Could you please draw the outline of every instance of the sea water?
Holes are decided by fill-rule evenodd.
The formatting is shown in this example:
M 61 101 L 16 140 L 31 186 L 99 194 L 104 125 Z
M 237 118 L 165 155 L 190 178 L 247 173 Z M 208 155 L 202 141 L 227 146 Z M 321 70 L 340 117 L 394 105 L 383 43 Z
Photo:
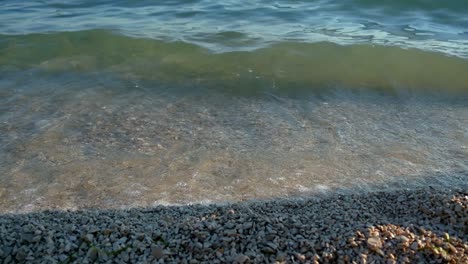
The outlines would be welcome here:
M 254 1 L 173 0 L 169 1 L 120 0 L 106 1 L 77 0 L 23 1 L 5 0 L 0 2 L 0 211 L 19 212 L 44 209 L 105 208 L 297 197 L 327 192 L 355 192 L 417 188 L 428 186 L 468 188 L 468 15 L 468 4 L 463 1 L 368 1 L 364 0 Z

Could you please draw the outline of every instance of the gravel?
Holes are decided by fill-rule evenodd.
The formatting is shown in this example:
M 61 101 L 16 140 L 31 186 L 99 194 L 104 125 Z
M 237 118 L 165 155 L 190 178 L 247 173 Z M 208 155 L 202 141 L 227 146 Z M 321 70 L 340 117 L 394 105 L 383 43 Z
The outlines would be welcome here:
M 0 259 L 5 263 L 236 263 L 458 263 L 468 263 L 468 190 L 454 190 L 426 188 L 412 191 L 390 191 L 343 195 L 333 194 L 305 199 L 258 201 L 217 205 L 158 206 L 151 208 L 100 210 L 94 209 L 79 211 L 47 211 L 24 214 L 0 214 Z

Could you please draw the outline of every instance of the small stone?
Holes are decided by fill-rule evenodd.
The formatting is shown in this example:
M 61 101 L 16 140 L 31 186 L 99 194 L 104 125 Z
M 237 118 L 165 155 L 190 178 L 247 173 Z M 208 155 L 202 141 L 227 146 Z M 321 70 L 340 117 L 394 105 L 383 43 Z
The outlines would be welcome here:
M 287 255 L 283 253 L 279 253 L 276 258 L 277 263 L 278 262 L 282 262 L 286 261 Z
M 203 248 L 206 249 L 210 248 L 212 245 L 213 244 L 208 241 L 205 241 L 203 244 Z
M 253 223 L 251 222 L 246 222 L 248 223 L 244 223 L 242 227 L 243 227 L 243 229 L 247 230 L 253 227 Z
M 407 236 L 402 235 L 398 237 L 399 241 L 401 242 L 405 242 L 409 241 L 409 238 L 405 237 Z
M 234 230 L 225 230 L 224 233 L 226 236 L 235 236 L 237 235 L 237 231 L 233 229 Z
M 302 254 L 296 254 L 296 258 L 301 262 L 305 262 L 306 260 L 306 256 Z
M 155 258 L 159 259 L 163 257 L 164 256 L 164 252 L 162 248 L 158 246 L 152 246 L 151 251 L 151 255 Z
M 59 261 L 61 262 L 65 262 L 68 258 L 69 257 L 64 254 L 62 254 L 58 256 Z
M 92 234 L 88 234 L 84 236 L 83 239 L 84 241 L 88 243 L 92 243 L 94 238 L 94 236 Z
M 452 244 L 448 244 L 449 249 L 452 254 L 457 254 L 458 252 L 458 251 Z
M 371 237 L 367 239 L 367 244 L 370 249 L 375 250 L 380 249 L 382 247 L 382 243 L 379 237 Z
M 239 256 L 238 254 L 234 260 L 234 263 L 242 264 L 247 262 L 249 259 L 249 257 L 245 255 L 240 254 Z
M 203 244 L 199 243 L 201 242 L 196 242 L 194 246 L 194 247 L 198 249 L 202 249 L 203 248 Z
M 363 253 L 360 254 L 361 262 L 362 263 L 367 263 L 367 256 L 368 258 L 367 254 Z
M 1 249 L 3 253 L 3 256 L 7 256 L 11 255 L 12 249 L 12 247 L 4 246 L 2 250 L 0 247 L 0 251 Z
M 98 255 L 98 251 L 96 247 L 93 247 L 89 248 L 89 249 L 87 253 L 87 257 L 93 262 L 97 260 Z
M 121 256 L 122 259 L 125 263 L 129 263 L 128 262 L 130 259 L 129 253 L 127 252 L 123 252 Z
M 32 242 L 34 238 L 34 234 L 30 233 L 23 233 L 21 236 L 22 241 L 25 242 L 31 243 Z
M 265 244 L 269 247 L 271 247 L 271 248 L 276 250 L 278 248 L 277 244 L 276 244 L 272 242 L 268 242 Z
M 276 252 L 273 248 L 266 246 L 261 249 L 261 250 L 263 253 L 272 254 Z
M 121 238 L 116 242 L 119 244 L 123 244 L 127 241 L 127 237 L 123 237 Z
M 19 249 L 18 250 L 16 254 L 16 259 L 21 262 L 22 261 L 26 258 L 28 254 L 28 250 L 27 247 L 24 246 Z
M 448 241 L 446 242 L 450 241 L 450 237 L 448 233 L 444 233 L 444 237 L 445 241 Z
M 229 229 L 235 229 L 236 226 L 234 222 L 227 222 L 226 224 L 225 222 L 224 228 Z
M 63 248 L 64 252 L 69 252 L 71 249 L 71 245 L 72 244 L 68 243 L 64 246 L 64 250 Z
M 432 210 L 431 212 L 427 207 L 423 206 L 421 206 L 420 209 L 423 213 L 427 215 L 431 215 L 432 214 Z
M 410 249 L 415 250 L 413 251 L 417 251 L 418 247 L 418 243 L 417 242 L 413 242 L 410 247 Z

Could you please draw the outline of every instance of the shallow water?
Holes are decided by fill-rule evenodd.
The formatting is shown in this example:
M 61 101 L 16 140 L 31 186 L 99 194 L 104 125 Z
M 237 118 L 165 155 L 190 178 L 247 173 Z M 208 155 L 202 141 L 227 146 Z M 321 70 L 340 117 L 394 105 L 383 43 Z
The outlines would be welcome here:
M 435 1 L 395 1 L 376 4 L 371 1 L 250 1 L 248 5 L 237 1 L 158 1 L 122 1 L 115 1 L 1 1 L 0 7 L 0 212 L 19 212 L 57 208 L 107 208 L 182 203 L 219 202 L 304 196 L 327 192 L 356 192 L 386 189 L 411 189 L 426 185 L 468 188 L 468 25 L 466 4 Z
M 267 93 L 255 96 L 238 96 L 199 89 L 177 92 L 163 84 L 141 84 L 136 88 L 132 82 L 118 80 L 103 74 L 42 77 L 42 73 L 30 72 L 19 82 L 14 75 L 11 80 L 3 80 L 0 153 L 2 211 L 25 211 L 41 208 L 64 208 L 146 206 L 154 204 L 233 201 L 260 198 L 301 196 L 330 191 L 344 192 L 377 190 L 392 188 L 413 188 L 424 185 L 466 186 L 468 174 L 468 101 L 455 98 L 439 98 L 410 95 L 406 97 L 339 89 L 320 94 L 309 94 L 302 97 L 285 97 Z

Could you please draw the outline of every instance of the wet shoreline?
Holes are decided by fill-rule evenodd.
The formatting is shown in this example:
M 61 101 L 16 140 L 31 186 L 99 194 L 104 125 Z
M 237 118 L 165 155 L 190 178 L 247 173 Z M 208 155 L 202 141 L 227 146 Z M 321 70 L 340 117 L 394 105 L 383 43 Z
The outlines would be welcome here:
M 27 212 L 50 209 L 113 208 L 151 206 L 162 204 L 215 203 L 219 202 L 308 196 L 324 192 L 350 193 L 389 189 L 413 189 L 424 186 L 455 187 L 466 186 L 468 173 L 467 101 L 417 95 L 395 96 L 366 92 L 351 92 L 343 89 L 319 95 L 311 93 L 301 97 L 287 96 L 277 93 L 252 96 L 235 96 L 212 91 L 176 87 L 119 79 L 103 75 L 45 75 L 34 74 L 3 79 L 2 113 L 0 117 L 0 210 L 4 212 Z

